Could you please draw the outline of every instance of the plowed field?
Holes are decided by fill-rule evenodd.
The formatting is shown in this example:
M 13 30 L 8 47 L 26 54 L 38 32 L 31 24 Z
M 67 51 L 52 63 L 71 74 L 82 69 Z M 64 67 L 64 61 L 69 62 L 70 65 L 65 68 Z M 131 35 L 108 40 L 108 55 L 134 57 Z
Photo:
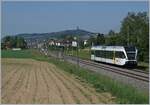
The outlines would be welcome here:
M 13 104 L 19 103 L 22 104 L 30 104 L 34 103 L 39 104 L 46 104 L 50 103 L 55 104 L 62 104 L 66 103 L 69 104 L 82 103 L 86 104 L 91 103 L 114 103 L 113 98 L 110 93 L 105 92 L 103 93 L 98 93 L 88 84 L 80 80 L 76 77 L 62 70 L 61 70 L 54 65 L 46 62 L 37 61 L 32 59 L 2 59 L 2 103 Z

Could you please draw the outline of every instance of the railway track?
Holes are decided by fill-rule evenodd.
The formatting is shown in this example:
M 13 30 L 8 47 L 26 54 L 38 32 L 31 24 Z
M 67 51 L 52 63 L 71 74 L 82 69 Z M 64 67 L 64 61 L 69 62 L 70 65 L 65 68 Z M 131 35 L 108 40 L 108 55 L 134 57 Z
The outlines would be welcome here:
M 133 69 L 120 67 L 112 65 L 110 65 L 102 63 L 95 62 L 87 59 L 81 59 L 74 56 L 64 55 L 60 58 L 58 56 L 57 52 L 49 52 L 48 56 L 51 57 L 52 57 L 65 60 L 65 61 L 75 64 L 79 64 L 79 66 L 94 72 L 99 73 L 101 74 L 109 77 L 116 81 L 129 85 L 137 89 L 142 92 L 147 93 L 149 90 L 149 72 L 147 72 L 137 69 Z
M 115 67 L 112 66 L 99 63 L 98 63 L 88 60 L 79 59 L 79 62 L 83 64 L 88 65 L 95 67 L 100 68 L 104 70 L 110 71 L 118 74 L 132 78 L 146 82 L 149 82 L 149 74 L 141 71 L 141 70 L 136 69 L 130 70 L 126 69 L 125 67 L 125 69 L 117 67 L 113 66 Z M 78 58 L 77 60 L 77 57 L 71 56 L 64 56 L 68 59 L 71 59 L 77 62 Z
M 132 71 L 143 73 L 148 74 L 150 73 L 139 69 L 131 69 L 129 70 L 134 70 Z

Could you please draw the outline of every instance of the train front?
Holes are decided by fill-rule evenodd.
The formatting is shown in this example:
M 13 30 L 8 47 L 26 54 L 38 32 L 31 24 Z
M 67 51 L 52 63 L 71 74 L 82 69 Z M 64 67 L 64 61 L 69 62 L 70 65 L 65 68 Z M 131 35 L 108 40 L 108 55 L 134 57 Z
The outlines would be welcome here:
M 131 46 L 128 46 L 124 47 L 126 53 L 127 59 L 125 65 L 130 66 L 137 66 L 137 51 L 136 47 Z

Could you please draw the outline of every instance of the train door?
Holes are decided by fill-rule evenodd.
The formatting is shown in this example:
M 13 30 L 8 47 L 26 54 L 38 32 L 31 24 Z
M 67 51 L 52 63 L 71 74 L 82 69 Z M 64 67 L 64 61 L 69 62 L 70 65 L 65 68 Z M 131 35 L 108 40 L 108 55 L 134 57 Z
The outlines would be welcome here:
M 113 52 L 113 64 L 116 64 L 115 59 L 115 49 Z
M 95 51 L 93 50 L 91 50 L 91 60 L 95 60 Z
M 120 65 L 124 65 L 125 63 L 125 56 L 124 52 L 120 51 L 116 51 L 115 54 L 115 64 Z

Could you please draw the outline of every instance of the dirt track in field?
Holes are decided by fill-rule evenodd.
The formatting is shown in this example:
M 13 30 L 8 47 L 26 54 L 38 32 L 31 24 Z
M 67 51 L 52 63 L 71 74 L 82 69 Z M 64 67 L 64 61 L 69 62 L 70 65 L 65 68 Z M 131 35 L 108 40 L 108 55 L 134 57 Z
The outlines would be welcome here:
M 57 68 L 55 65 L 45 62 L 38 61 L 30 59 L 2 59 L 2 97 L 2 103 L 13 104 L 19 103 L 24 104 L 30 104 L 34 103 L 39 104 L 46 104 L 50 103 L 55 104 L 63 104 L 67 103 L 68 104 L 73 104 L 77 103 L 80 104 L 85 103 L 83 104 L 94 103 L 114 103 L 114 98 L 108 93 L 107 92 L 103 93 L 98 93 L 90 86 L 86 83 L 81 81 L 74 76 L 67 73 Z

